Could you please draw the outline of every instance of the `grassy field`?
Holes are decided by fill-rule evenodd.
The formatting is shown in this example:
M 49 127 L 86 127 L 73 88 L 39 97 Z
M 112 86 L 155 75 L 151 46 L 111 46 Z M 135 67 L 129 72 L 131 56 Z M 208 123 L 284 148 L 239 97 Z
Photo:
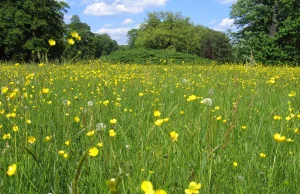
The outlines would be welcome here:
M 88 64 L 66 65 L 0 65 L 0 153 L 0 193 L 120 193 L 166 193 L 174 194 L 189 193 L 261 193 L 286 193 L 295 194 L 299 192 L 300 172 L 300 99 L 300 68 L 284 67 L 247 67 L 240 65 L 212 65 L 208 66 L 180 65 L 143 66 L 139 65 L 113 65 L 90 62 Z

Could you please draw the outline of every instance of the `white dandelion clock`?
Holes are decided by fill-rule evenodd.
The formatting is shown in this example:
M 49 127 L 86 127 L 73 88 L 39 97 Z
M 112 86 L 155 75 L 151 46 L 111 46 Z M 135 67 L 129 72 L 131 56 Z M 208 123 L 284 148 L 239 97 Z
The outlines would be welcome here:
M 212 106 L 212 99 L 210 98 L 205 98 L 199 103 L 204 104 L 210 106 Z

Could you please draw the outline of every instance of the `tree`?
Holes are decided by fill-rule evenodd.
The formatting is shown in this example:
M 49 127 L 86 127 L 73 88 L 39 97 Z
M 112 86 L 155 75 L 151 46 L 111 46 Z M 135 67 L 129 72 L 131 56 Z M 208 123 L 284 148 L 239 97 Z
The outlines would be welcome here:
M 249 56 L 251 52 L 256 60 L 265 63 L 289 63 L 300 64 L 300 48 L 299 44 L 300 40 L 300 5 L 299 0 L 239 0 L 234 4 L 232 6 L 230 16 L 235 20 L 234 24 L 238 27 L 239 31 L 233 34 L 236 43 L 243 42 L 243 45 L 248 45 L 243 49 L 246 49 Z
M 54 58 L 59 57 L 62 46 L 64 29 L 63 26 L 64 22 L 63 17 L 66 12 L 67 4 L 63 2 L 59 2 L 55 0 L 44 0 L 40 1 L 26 0 L 1 0 L 0 3 L 0 59 L 24 60 L 24 61 L 41 59 L 41 57 L 47 53 L 49 49 L 48 39 L 52 38 L 52 39 L 56 40 L 56 50 L 50 50 L 49 52 L 51 57 Z

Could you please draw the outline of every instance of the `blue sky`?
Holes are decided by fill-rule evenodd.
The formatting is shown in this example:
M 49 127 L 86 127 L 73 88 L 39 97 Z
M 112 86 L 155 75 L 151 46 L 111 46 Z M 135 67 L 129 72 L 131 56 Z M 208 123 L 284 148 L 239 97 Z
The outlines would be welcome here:
M 133 28 L 137 28 L 143 22 L 146 17 L 148 12 L 159 11 L 181 12 L 184 16 L 189 17 L 194 24 L 199 24 L 220 31 L 225 31 L 230 28 L 234 21 L 229 18 L 230 6 L 237 1 L 235 0 L 63 0 L 69 4 L 70 8 L 65 16 L 65 20 L 68 24 L 72 15 L 78 15 L 83 23 L 87 23 L 91 28 L 92 32 L 97 33 L 106 33 L 110 35 L 112 39 L 116 40 L 120 44 L 127 44 L 127 38 L 126 36 L 128 31 Z

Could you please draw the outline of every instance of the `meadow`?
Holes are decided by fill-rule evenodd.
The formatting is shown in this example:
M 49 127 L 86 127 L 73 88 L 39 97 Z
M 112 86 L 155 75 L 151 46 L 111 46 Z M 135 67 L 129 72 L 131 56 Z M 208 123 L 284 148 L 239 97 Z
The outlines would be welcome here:
M 42 64 L 38 65 L 22 64 L 0 64 L 0 153 L 0 193 L 102 193 L 145 193 L 149 194 L 212 193 L 298 193 L 300 189 L 300 111 L 300 67 L 291 67 L 227 65 L 170 65 L 103 64 L 94 60 L 86 63 L 67 65 Z

